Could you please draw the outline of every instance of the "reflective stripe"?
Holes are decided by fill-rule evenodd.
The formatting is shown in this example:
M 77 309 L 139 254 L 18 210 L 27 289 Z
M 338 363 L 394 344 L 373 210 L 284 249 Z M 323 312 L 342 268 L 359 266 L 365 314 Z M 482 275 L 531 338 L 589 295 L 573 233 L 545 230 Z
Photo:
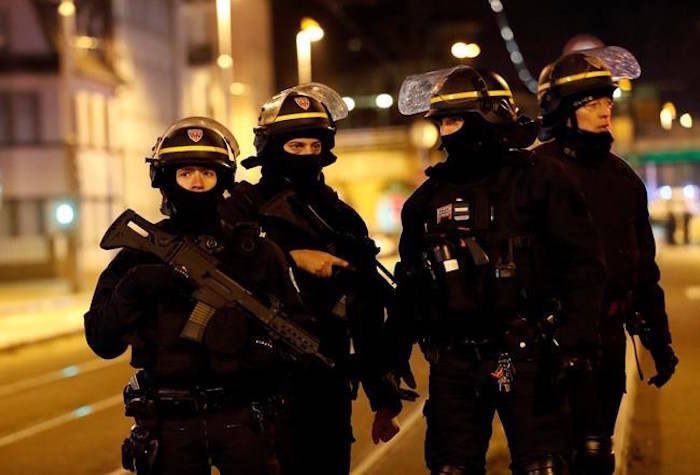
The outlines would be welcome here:
M 543 91 L 551 87 L 551 83 L 549 82 L 545 83 L 544 83 L 538 86 L 538 90 L 537 88 L 538 93 Z
M 278 122 L 297 119 L 312 118 L 328 118 L 328 115 L 324 112 L 310 112 L 308 113 L 301 113 L 282 115 L 275 118 L 273 122 Z
M 567 83 L 590 78 L 607 76 L 612 77 L 611 71 L 603 70 L 605 71 L 597 71 L 581 73 L 556 79 L 554 82 L 555 85 L 559 85 L 563 83 Z
M 199 146 L 180 146 L 163 148 L 159 150 L 159 155 L 170 153 L 195 152 L 214 152 L 224 154 L 228 156 L 229 152 L 225 149 L 220 147 L 197 145 Z
M 430 101 L 431 104 L 445 101 L 461 99 L 482 97 L 480 91 L 468 91 L 470 92 L 465 92 L 450 94 L 441 95 L 431 98 Z M 507 90 L 495 90 L 493 91 L 487 91 L 487 95 L 491 97 L 512 97 L 512 93 Z

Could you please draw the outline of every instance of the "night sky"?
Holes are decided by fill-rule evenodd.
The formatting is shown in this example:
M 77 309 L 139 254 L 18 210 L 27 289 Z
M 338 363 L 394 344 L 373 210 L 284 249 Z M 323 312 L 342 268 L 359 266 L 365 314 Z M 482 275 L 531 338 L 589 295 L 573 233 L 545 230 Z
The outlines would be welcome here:
M 323 40 L 313 45 L 314 80 L 329 83 L 344 95 L 373 94 L 381 92 L 396 93 L 405 75 L 450 66 L 459 62 L 449 54 L 454 41 L 476 42 L 482 47 L 481 55 L 470 63 L 497 71 L 506 78 L 516 93 L 527 94 L 510 60 L 494 13 L 486 0 L 405 0 L 317 0 L 300 3 L 294 0 L 273 0 L 273 15 L 277 87 L 286 87 L 296 82 L 296 58 L 294 38 L 302 16 L 311 16 L 321 24 L 326 33 Z M 700 113 L 700 1 L 625 1 L 502 0 L 504 10 L 529 70 L 536 79 L 542 67 L 560 55 L 564 45 L 573 35 L 585 33 L 595 35 L 607 44 L 623 46 L 636 55 L 642 67 L 642 76 L 636 85 L 652 85 L 662 101 L 672 100 L 683 110 Z

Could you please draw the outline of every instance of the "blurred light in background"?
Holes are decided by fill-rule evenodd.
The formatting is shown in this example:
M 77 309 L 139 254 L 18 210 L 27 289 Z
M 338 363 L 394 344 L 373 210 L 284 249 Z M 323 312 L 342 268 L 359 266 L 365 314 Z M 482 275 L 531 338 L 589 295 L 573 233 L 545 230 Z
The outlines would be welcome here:
M 663 200 L 670 200 L 672 196 L 672 188 L 667 185 L 660 188 L 659 189 L 659 194 Z
M 63 226 L 67 226 L 73 223 L 75 217 L 75 213 L 74 209 L 72 205 L 68 203 L 61 203 L 56 207 L 55 212 L 55 218 L 57 223 Z
M 247 86 L 244 84 L 240 82 L 233 82 L 230 86 L 229 90 L 232 95 L 236 96 L 240 96 L 245 94 L 247 90 Z
M 431 122 L 423 120 L 419 120 L 412 123 L 409 130 L 409 135 L 411 143 L 417 149 L 427 150 L 436 145 L 439 138 L 439 132 L 437 127 Z
M 59 4 L 58 9 L 59 14 L 63 16 L 71 16 L 75 14 L 75 6 L 72 0 L 64 0 Z
M 490 4 L 491 8 L 495 13 L 499 13 L 503 11 L 503 6 L 500 0 L 490 0 Z
M 667 102 L 662 105 L 662 110 L 666 110 L 670 112 L 673 120 L 677 119 L 677 111 L 674 104 L 671 102 Z
M 618 80 L 618 85 L 621 90 L 625 92 L 630 92 L 632 89 L 632 84 L 630 80 L 628 79 L 623 79 L 625 78 Z
M 666 103 L 662 108 L 659 114 L 661 127 L 669 131 L 672 127 L 672 123 L 675 116 L 675 108 L 672 109 L 673 105 L 669 103 Z M 670 107 L 666 107 L 669 105 L 670 104 Z
M 683 113 L 680 117 L 679 121 L 681 126 L 685 128 L 691 128 L 693 124 L 692 116 L 688 113 Z
M 233 64 L 233 60 L 231 56 L 227 54 L 222 54 L 218 56 L 217 62 L 218 66 L 223 69 L 227 69 L 231 68 Z
M 342 98 L 346 105 L 348 109 L 348 111 L 352 111 L 355 107 L 356 105 L 355 101 L 352 97 L 346 96 Z
M 523 58 L 522 54 L 518 51 L 513 51 L 510 55 L 510 57 L 511 61 L 515 64 L 519 64 L 523 62 Z
M 480 55 L 481 50 L 478 44 L 472 43 L 467 44 L 463 42 L 457 42 L 452 45 L 451 50 L 452 55 L 458 59 L 471 58 L 475 58 Z
M 507 41 L 513 40 L 514 36 L 512 29 L 509 27 L 503 27 L 500 31 L 500 33 L 503 39 Z
M 78 36 L 74 38 L 73 43 L 74 46 L 81 49 L 93 49 L 97 48 L 99 43 L 97 39 L 93 37 L 87 36 Z
M 620 99 L 622 96 L 622 89 L 619 87 L 613 91 L 613 99 L 616 100 Z
M 698 193 L 697 192 L 697 186 L 695 185 L 688 184 L 683 187 L 683 193 L 686 199 L 692 200 L 695 199 Z
M 311 82 L 312 78 L 311 47 L 311 43 L 321 40 L 324 35 L 324 31 L 316 21 L 308 17 L 304 17 L 301 22 L 301 30 L 297 33 L 296 38 L 298 73 L 298 82 L 301 84 Z
M 309 17 L 304 17 L 301 21 L 301 31 L 305 32 L 309 41 L 313 42 L 321 40 L 324 36 L 324 30 L 322 29 L 317 21 Z
M 385 109 L 390 108 L 393 104 L 393 98 L 390 94 L 384 93 L 377 95 L 375 99 L 375 103 L 378 108 Z

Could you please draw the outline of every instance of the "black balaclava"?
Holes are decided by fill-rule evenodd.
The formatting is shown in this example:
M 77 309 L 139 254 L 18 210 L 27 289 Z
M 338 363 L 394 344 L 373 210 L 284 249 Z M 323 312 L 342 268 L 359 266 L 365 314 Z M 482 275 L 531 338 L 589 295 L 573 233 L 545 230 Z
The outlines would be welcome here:
M 325 156 L 330 153 L 327 131 L 310 129 L 306 131 L 298 131 L 277 135 L 270 138 L 265 150 L 262 162 L 262 173 L 263 177 L 275 180 L 287 180 L 297 191 L 311 191 L 319 187 L 323 182 L 322 170 Z M 322 152 L 317 155 L 312 154 L 302 155 L 293 154 L 284 150 L 284 144 L 295 138 L 314 138 L 320 140 L 322 144 Z
M 176 179 L 175 168 L 167 172 L 166 182 L 161 190 L 164 197 L 162 211 L 170 217 L 179 229 L 185 232 L 190 232 L 202 234 L 211 233 L 215 231 L 218 225 L 218 206 L 223 198 L 223 192 L 225 188 L 221 174 L 217 172 L 217 183 L 210 191 L 198 192 L 189 191 L 177 184 Z
M 489 124 L 479 116 L 475 114 L 465 114 L 460 116 L 464 119 L 464 123 L 458 131 L 441 137 L 442 145 L 448 154 L 445 164 L 450 171 L 462 177 L 471 177 L 484 174 L 496 166 L 507 149 L 498 139 L 496 125 Z

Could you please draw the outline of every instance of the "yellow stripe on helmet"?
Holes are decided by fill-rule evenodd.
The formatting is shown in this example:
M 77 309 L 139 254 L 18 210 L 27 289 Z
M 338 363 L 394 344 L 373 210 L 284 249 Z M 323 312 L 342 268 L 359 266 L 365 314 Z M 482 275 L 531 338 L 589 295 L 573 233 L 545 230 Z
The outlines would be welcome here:
M 611 71 L 604 70 L 602 71 L 596 71 L 586 72 L 559 78 L 554 81 L 554 85 L 560 85 L 566 83 L 597 77 L 603 77 L 605 76 L 612 77 Z
M 170 153 L 202 152 L 212 152 L 224 154 L 228 156 L 229 152 L 224 148 L 212 146 L 196 145 L 190 146 L 181 146 L 169 147 L 163 148 L 158 151 L 159 155 Z
M 468 91 L 459 93 L 439 95 L 430 99 L 430 103 L 433 104 L 439 102 L 462 99 L 473 98 L 477 98 L 482 96 L 482 93 L 478 91 Z M 512 98 L 512 94 L 511 91 L 505 90 L 494 90 L 492 91 L 487 91 L 487 95 L 490 97 L 508 97 Z
M 328 115 L 324 112 L 309 112 L 307 113 L 300 113 L 281 115 L 275 118 L 273 122 L 279 122 L 298 119 L 315 118 L 328 118 Z
M 550 88 L 551 86 L 551 82 L 547 82 L 538 86 L 537 92 L 539 93 L 544 91 Z

